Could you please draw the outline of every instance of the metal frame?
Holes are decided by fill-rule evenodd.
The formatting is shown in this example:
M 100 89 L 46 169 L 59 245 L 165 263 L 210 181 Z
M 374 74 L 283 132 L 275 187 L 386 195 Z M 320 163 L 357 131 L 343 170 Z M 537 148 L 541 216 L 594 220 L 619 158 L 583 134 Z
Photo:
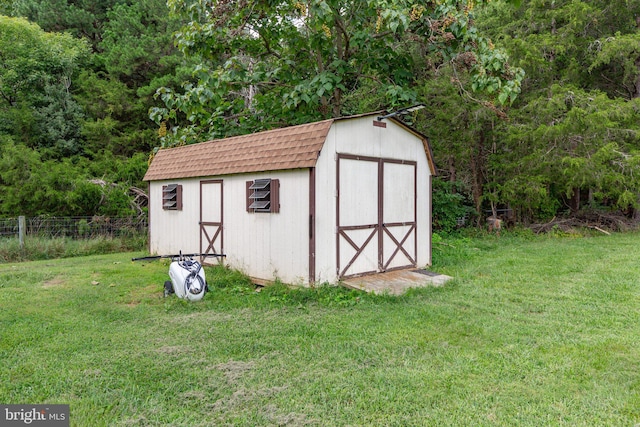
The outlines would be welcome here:
M 377 121 L 381 122 L 382 120 L 393 117 L 398 116 L 406 115 L 413 112 L 417 111 L 426 107 L 426 105 L 422 103 L 420 103 L 415 105 L 398 110 L 394 112 L 389 113 L 382 116 L 377 116 Z

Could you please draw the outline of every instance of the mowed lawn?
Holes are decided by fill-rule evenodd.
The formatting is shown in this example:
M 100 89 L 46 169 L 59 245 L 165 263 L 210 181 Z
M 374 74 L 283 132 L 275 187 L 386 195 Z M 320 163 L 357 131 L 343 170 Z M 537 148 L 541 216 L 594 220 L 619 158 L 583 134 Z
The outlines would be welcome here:
M 280 285 L 257 292 L 241 275 L 222 269 L 206 270 L 212 290 L 199 304 L 161 296 L 168 265 L 161 262 L 131 263 L 132 253 L 0 265 L 0 403 L 70 403 L 71 425 L 84 426 L 410 426 L 547 425 L 592 426 L 598 425 L 633 426 L 640 423 L 640 233 L 582 238 L 512 237 L 446 240 L 434 246 L 434 270 L 456 277 L 444 287 L 413 291 L 403 297 L 369 296 L 339 289 L 287 290 Z

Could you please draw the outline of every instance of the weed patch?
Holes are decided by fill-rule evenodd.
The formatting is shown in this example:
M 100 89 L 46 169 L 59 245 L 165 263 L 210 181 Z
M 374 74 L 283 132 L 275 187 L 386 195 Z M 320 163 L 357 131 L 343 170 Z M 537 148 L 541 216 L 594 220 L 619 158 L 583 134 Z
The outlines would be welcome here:
M 0 239 L 0 263 L 17 262 L 63 258 L 135 251 L 144 249 L 146 245 L 146 237 L 142 236 L 110 238 L 104 237 L 82 240 L 67 238 L 49 238 L 29 237 L 25 239 L 24 246 L 21 248 L 17 239 Z

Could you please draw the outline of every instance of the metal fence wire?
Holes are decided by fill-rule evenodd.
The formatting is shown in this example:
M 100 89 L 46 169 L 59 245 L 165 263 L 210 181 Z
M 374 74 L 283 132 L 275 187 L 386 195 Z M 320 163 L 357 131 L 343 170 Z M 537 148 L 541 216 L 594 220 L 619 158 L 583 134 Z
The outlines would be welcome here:
M 26 218 L 24 234 L 31 237 L 56 238 L 66 237 L 76 239 L 87 239 L 101 237 L 128 237 L 147 233 L 148 223 L 146 217 L 114 217 L 94 216 L 92 217 L 38 217 Z M 19 218 L 0 218 L 0 237 L 19 237 Z

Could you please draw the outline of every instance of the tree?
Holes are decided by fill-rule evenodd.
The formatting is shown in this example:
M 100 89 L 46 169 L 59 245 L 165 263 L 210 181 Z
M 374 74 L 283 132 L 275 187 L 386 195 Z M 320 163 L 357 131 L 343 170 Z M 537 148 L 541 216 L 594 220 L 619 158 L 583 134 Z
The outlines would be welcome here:
M 586 91 L 573 87 L 555 85 L 549 90 L 548 97 L 533 101 L 516 113 L 518 124 L 506 125 L 504 144 L 495 165 L 502 165 L 502 198 L 527 213 L 529 218 L 537 211 L 551 217 L 557 213 L 557 208 L 565 206 L 575 213 L 585 204 L 608 206 L 623 210 L 636 205 L 637 194 L 640 194 L 640 179 L 638 166 L 640 159 L 640 131 L 637 124 L 639 102 L 610 99 L 603 93 L 595 91 Z M 514 170 L 504 170 L 504 165 L 513 165 Z
M 599 31 L 595 35 L 588 47 L 588 60 L 592 61 L 587 70 L 597 84 L 597 88 L 606 92 L 612 97 L 631 98 L 640 97 L 640 27 L 640 0 L 614 0 L 612 1 L 596 1 L 602 11 L 597 15 Z
M 153 95 L 159 87 L 178 87 L 184 79 L 182 69 L 183 58 L 173 44 L 172 33 L 179 28 L 178 21 L 167 14 L 166 0 L 142 0 L 131 4 L 116 4 L 106 14 L 106 20 L 102 25 L 101 41 L 98 46 L 101 51 L 93 56 L 93 67 L 82 76 L 81 87 L 77 97 L 89 113 L 90 119 L 85 122 L 83 131 L 92 152 L 107 149 L 118 155 L 129 156 L 140 151 L 148 152 L 157 142 L 157 133 L 151 128 L 148 113 L 150 107 L 160 105 Z
M 0 15 L 10 15 L 13 9 L 13 1 L 11 0 L 0 0 Z
M 183 59 L 171 41 L 172 32 L 178 28 L 176 20 L 169 18 L 164 0 L 118 1 L 97 2 L 70 0 L 15 0 L 0 4 L 1 10 L 35 19 L 40 26 L 21 18 L 0 17 L 0 162 L 3 168 L 0 172 L 0 215 L 34 215 L 42 213 L 60 215 L 133 214 L 128 191 L 131 186 L 140 186 L 147 164 L 148 154 L 158 138 L 148 117 L 148 107 L 158 103 L 152 96 L 160 86 L 178 87 L 181 80 Z
M 147 155 L 139 154 L 126 161 L 114 160 L 112 156 L 99 157 L 90 161 L 82 158 L 43 159 L 39 151 L 15 142 L 9 137 L 0 135 L 0 216 L 13 217 L 17 215 L 35 216 L 40 215 L 82 216 L 101 215 L 124 216 L 138 214 L 132 205 L 128 192 L 130 187 L 140 185 L 139 181 L 147 167 Z
M 13 0 L 13 10 L 14 16 L 21 16 L 39 24 L 47 32 L 61 32 L 66 31 L 76 38 L 82 38 L 89 41 L 94 51 L 99 51 L 99 44 L 102 40 L 103 25 L 107 21 L 106 17 L 107 13 L 114 5 L 125 2 L 125 0 L 102 0 L 98 1 L 90 0 Z
M 493 129 L 505 116 L 504 112 L 498 111 L 498 116 L 492 105 L 480 102 L 464 89 L 469 86 L 468 77 L 456 71 L 455 66 L 450 65 L 435 67 L 425 76 L 419 89 L 419 96 L 429 107 L 419 114 L 416 127 L 429 136 L 435 157 L 440 178 L 448 181 L 451 189 L 460 193 L 471 201 L 473 210 L 479 213 L 483 210 L 483 202 L 490 197 L 486 190 L 491 187 L 488 166 L 489 159 L 496 146 Z
M 83 114 L 71 96 L 70 89 L 81 62 L 88 53 L 87 44 L 66 34 L 46 33 L 35 24 L 30 23 L 24 19 L 0 16 L 0 52 L 2 52 L 2 67 L 0 67 L 0 131 L 10 134 L 31 147 L 50 148 L 53 156 L 71 155 L 80 151 L 79 136 L 79 122 Z
M 521 8 L 510 8 L 496 2 L 485 9 L 479 18 L 482 28 L 508 51 L 515 64 L 527 70 L 527 77 L 523 82 L 523 93 L 514 104 L 509 114 L 511 121 L 499 123 L 492 137 L 499 142 L 488 160 L 488 186 L 497 200 L 514 208 L 522 221 L 552 217 L 564 211 L 574 213 L 586 206 L 600 206 L 627 211 L 629 207 L 638 207 L 639 184 L 638 154 L 640 147 L 640 125 L 637 100 L 640 77 L 640 57 L 639 42 L 640 2 L 632 0 L 599 1 L 559 0 L 532 0 Z
M 134 2 L 123 0 L 111 0 L 98 2 L 81 0 L 16 0 L 13 10 L 15 14 L 27 17 L 49 31 L 64 32 L 87 41 L 92 51 L 82 72 L 70 92 L 74 101 L 81 105 L 87 117 L 82 121 L 79 132 L 73 139 L 84 141 L 83 151 L 90 155 L 105 150 L 121 156 L 129 156 L 138 151 L 148 151 L 156 144 L 156 131 L 150 128 L 148 109 L 159 104 L 152 96 L 158 87 L 179 87 L 179 82 L 184 80 L 181 70 L 182 58 L 172 42 L 172 34 L 178 27 L 178 22 L 167 14 L 166 0 L 142 0 Z
M 430 136 L 440 174 L 455 184 L 454 188 L 473 200 L 473 207 L 481 214 L 496 206 L 511 208 L 515 218 L 523 222 L 552 219 L 555 215 L 578 213 L 580 209 L 597 207 L 632 212 L 638 205 L 635 194 L 639 194 L 637 156 L 640 147 L 638 111 L 635 99 L 640 73 L 638 66 L 638 19 L 640 15 L 640 2 L 636 0 L 590 1 L 562 0 L 530 0 L 517 7 L 498 1 L 485 4 L 476 15 L 478 28 L 508 53 L 514 66 L 522 67 L 526 71 L 521 93 L 513 104 L 504 109 L 504 115 L 493 114 L 481 104 L 470 101 L 468 75 L 456 73 L 456 61 L 429 69 L 419 94 L 431 108 L 418 117 L 417 127 Z M 443 84 L 450 80 L 462 82 L 457 88 Z
M 592 45 L 594 59 L 589 68 L 590 72 L 599 72 L 603 77 L 603 82 L 602 87 L 618 96 L 626 98 L 640 98 L 640 33 L 624 34 L 617 32 L 612 36 L 601 40 L 596 40 Z M 605 74 L 613 77 L 605 78 Z
M 267 2 L 256 0 L 245 0 L 235 3 L 219 0 L 173 0 L 168 3 L 174 13 L 186 16 L 187 23 L 177 34 L 178 47 L 188 56 L 196 58 L 199 63 L 190 82 L 183 86 L 183 94 L 164 88 L 158 92 L 166 107 L 152 109 L 151 116 L 156 122 L 170 128 L 164 139 L 165 144 L 189 142 L 352 113 L 348 108 L 354 92 L 375 90 L 372 96 L 377 107 L 405 105 L 416 101 L 415 79 L 421 74 L 416 66 L 428 54 L 441 63 L 457 57 L 471 75 L 470 88 L 492 95 L 494 104 L 506 104 L 513 101 L 519 91 L 522 71 L 509 66 L 506 56 L 478 33 L 473 23 L 473 6 L 478 2 L 449 0 L 436 2 L 399 0 L 387 1 L 324 0 Z
M 103 30 L 99 46 L 100 52 L 96 60 L 112 78 L 116 78 L 131 88 L 138 89 L 148 85 L 155 79 L 161 79 L 172 74 L 181 63 L 182 59 L 173 43 L 173 32 L 179 30 L 179 21 L 174 17 L 167 14 L 166 0 L 141 0 L 128 4 L 115 4 L 106 14 L 106 18 L 102 26 Z

